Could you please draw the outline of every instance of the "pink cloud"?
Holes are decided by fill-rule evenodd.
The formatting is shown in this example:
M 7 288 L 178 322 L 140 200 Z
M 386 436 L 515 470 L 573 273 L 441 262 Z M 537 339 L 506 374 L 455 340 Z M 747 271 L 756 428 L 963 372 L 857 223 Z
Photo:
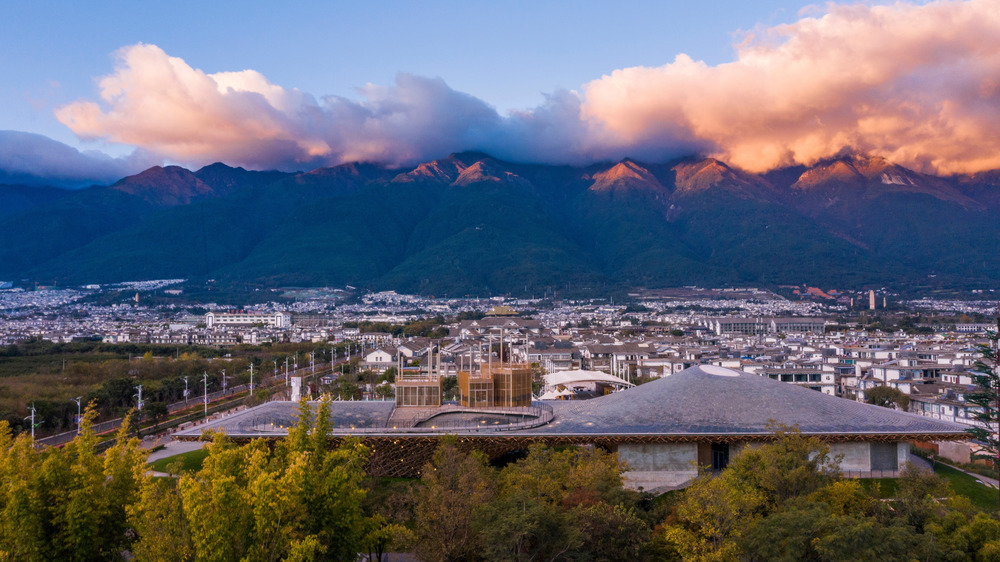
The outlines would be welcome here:
M 482 100 L 450 88 L 442 79 L 400 74 L 392 86 L 367 85 L 359 89 L 359 100 L 314 96 L 273 84 L 255 70 L 208 74 L 152 45 L 133 45 L 119 51 L 114 72 L 100 80 L 100 101 L 78 101 L 57 109 L 56 116 L 80 136 L 133 145 L 174 160 L 196 164 L 218 160 L 258 168 L 301 168 L 365 159 L 399 166 L 463 150 L 482 150 L 500 157 L 524 161 L 574 163 L 628 156 L 657 160 L 693 151 L 706 152 L 748 170 L 759 171 L 790 164 L 810 163 L 848 151 L 872 153 L 920 170 L 951 173 L 1000 168 L 1000 22 L 998 0 L 948 1 L 921 4 L 899 3 L 882 6 L 831 4 L 820 14 L 756 32 L 737 46 L 737 60 L 714 67 L 681 54 L 665 66 L 624 68 L 584 85 L 580 93 L 561 91 L 549 96 L 543 106 L 502 116 Z
M 672 63 L 656 68 L 635 67 L 617 71 L 584 86 L 583 118 L 624 146 L 645 146 L 664 136 L 711 143 L 716 156 L 749 170 L 759 171 L 790 164 L 815 162 L 847 150 L 879 154 L 904 165 L 941 173 L 968 172 L 1000 167 L 1000 90 L 1000 5 L 994 0 L 974 0 L 966 2 L 943 1 L 920 5 L 901 3 L 887 6 L 831 5 L 825 14 L 765 30 L 740 44 L 736 61 L 712 67 L 681 54 Z

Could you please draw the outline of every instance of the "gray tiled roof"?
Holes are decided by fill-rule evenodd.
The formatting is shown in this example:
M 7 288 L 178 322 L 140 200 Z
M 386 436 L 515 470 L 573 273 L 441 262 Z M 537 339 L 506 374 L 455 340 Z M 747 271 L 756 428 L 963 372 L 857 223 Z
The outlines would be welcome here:
M 531 433 L 557 434 L 742 435 L 766 433 L 769 419 L 788 425 L 797 425 L 804 434 L 952 434 L 965 430 L 963 426 L 848 400 L 757 375 L 711 366 L 695 366 L 673 375 L 623 391 L 591 400 L 553 403 L 555 418 L 551 424 L 531 430 Z
M 506 435 L 562 436 L 585 435 L 733 436 L 770 434 L 767 428 L 770 419 L 789 426 L 797 425 L 804 434 L 952 436 L 964 432 L 965 426 L 860 403 L 756 375 L 714 366 L 701 365 L 627 390 L 589 400 L 548 402 L 554 410 L 554 419 L 549 424 L 529 429 L 508 429 Z M 195 437 L 205 429 L 221 429 L 231 436 L 280 436 L 287 433 L 283 428 L 295 423 L 298 405 L 290 402 L 270 402 L 260 406 L 178 433 L 179 437 Z M 332 416 L 335 427 L 342 430 L 351 427 L 381 433 L 394 433 L 387 426 L 394 407 L 393 402 L 333 402 Z

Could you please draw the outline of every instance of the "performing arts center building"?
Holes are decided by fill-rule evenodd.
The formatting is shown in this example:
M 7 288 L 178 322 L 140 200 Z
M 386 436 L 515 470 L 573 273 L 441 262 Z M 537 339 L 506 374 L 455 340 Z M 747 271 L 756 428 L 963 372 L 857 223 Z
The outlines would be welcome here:
M 459 404 L 400 408 L 392 401 L 338 401 L 332 402 L 333 442 L 356 436 L 372 449 L 370 473 L 381 476 L 419 476 L 443 435 L 454 435 L 461 448 L 481 450 L 493 459 L 523 452 L 532 444 L 595 446 L 615 452 L 626 465 L 625 480 L 629 487 L 658 491 L 682 486 L 704 470 L 721 470 L 742 447 L 773 438 L 772 424 L 798 428 L 803 435 L 818 437 L 830 444 L 832 456 L 841 456 L 840 470 L 847 476 L 893 476 L 909 460 L 909 442 L 968 439 L 963 426 L 844 399 L 756 375 L 703 364 L 636 387 L 588 400 L 536 401 L 522 407 L 471 407 Z M 175 434 L 175 439 L 198 439 L 205 430 L 221 430 L 234 440 L 279 439 L 287 436 L 287 428 L 297 423 L 298 403 L 277 400 Z

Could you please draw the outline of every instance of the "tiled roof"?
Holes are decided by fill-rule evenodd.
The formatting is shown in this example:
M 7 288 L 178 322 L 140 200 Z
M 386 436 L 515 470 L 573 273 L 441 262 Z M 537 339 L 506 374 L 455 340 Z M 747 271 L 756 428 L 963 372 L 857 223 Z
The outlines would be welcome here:
M 548 402 L 554 410 L 553 421 L 540 427 L 506 430 L 506 435 L 563 436 L 673 436 L 686 437 L 711 436 L 748 436 L 769 434 L 768 425 L 771 420 L 790 426 L 796 425 L 804 434 L 875 436 L 881 435 L 954 436 L 964 433 L 964 426 L 827 395 L 810 389 L 716 366 L 702 365 L 630 389 L 589 400 Z M 196 437 L 202 429 L 220 428 L 232 436 L 283 435 L 284 431 L 262 431 L 267 423 L 287 426 L 295 422 L 298 405 L 290 402 L 270 402 L 243 412 L 179 433 L 179 437 Z M 393 402 L 335 402 L 332 406 L 335 428 L 385 428 L 394 406 Z
M 702 434 L 747 435 L 765 433 L 770 419 L 789 426 L 796 425 L 806 434 L 918 434 L 955 433 L 964 430 L 962 426 L 827 395 L 810 389 L 720 367 L 702 365 L 623 391 L 586 401 L 554 402 L 555 420 L 550 425 L 530 430 L 534 433 L 559 434 L 649 434 L 690 435 Z

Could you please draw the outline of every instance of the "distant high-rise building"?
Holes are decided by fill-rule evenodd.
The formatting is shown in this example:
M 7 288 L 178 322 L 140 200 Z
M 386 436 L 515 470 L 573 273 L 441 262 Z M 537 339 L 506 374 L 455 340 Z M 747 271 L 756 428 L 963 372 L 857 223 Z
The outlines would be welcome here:
M 870 310 L 874 310 L 876 309 L 876 305 L 875 296 L 874 290 L 870 290 L 869 295 L 869 304 Z

